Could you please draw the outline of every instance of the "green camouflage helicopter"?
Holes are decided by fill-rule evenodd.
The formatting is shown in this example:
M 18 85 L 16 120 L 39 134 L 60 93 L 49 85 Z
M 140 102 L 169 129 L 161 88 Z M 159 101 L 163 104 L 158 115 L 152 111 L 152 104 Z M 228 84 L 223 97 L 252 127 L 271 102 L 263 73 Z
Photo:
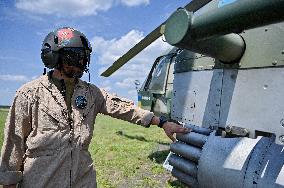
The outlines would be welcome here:
M 141 106 L 158 114 L 167 114 L 168 118 L 192 129 L 191 133 L 183 135 L 177 135 L 177 142 L 170 144 L 171 152 L 164 163 L 174 176 L 190 187 L 228 187 L 232 188 L 247 187 L 284 187 L 284 65 L 284 0 L 192 0 L 184 8 L 180 8 L 176 11 L 164 22 L 120 58 L 101 75 L 109 76 L 163 34 L 167 43 L 173 46 L 172 50 L 164 55 L 157 58 L 149 74 L 139 92 Z

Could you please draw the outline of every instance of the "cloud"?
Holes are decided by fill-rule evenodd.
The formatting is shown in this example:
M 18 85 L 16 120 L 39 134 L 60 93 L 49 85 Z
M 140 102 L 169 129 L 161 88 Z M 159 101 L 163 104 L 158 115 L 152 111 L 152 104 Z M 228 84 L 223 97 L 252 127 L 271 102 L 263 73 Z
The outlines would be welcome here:
M 137 95 L 137 90 L 130 90 L 129 89 L 128 94 L 132 96 L 136 96 Z M 136 97 L 136 98 L 137 98 L 138 97 Z
M 143 38 L 143 33 L 139 31 L 135 30 L 131 30 L 130 32 L 118 39 L 105 40 L 104 38 L 100 37 L 94 37 L 92 41 L 93 47 L 94 45 L 94 50 L 95 52 L 100 54 L 98 62 L 100 64 L 106 64 L 108 65 L 112 63 L 122 55 L 125 53 Z
M 149 4 L 149 0 L 17 0 L 15 6 L 19 9 L 38 14 L 54 14 L 58 16 L 83 16 L 96 15 L 98 11 L 106 11 L 115 5 L 120 4 L 131 7 L 134 6 L 145 5 Z
M 0 60 L 6 60 L 4 61 L 8 60 L 9 62 L 18 61 L 23 61 L 23 59 L 18 57 L 13 56 L 12 58 L 12 56 L 8 56 L 0 55 Z
M 121 3 L 131 7 L 132 6 L 137 6 L 142 4 L 147 5 L 150 3 L 150 0 L 121 0 Z
M 34 80 L 40 77 L 39 75 L 34 75 L 36 76 L 32 76 L 31 79 L 32 80 Z
M 21 82 L 25 82 L 30 80 L 25 76 L 23 75 L 13 75 L 7 74 L 5 75 L 0 75 L 0 81 L 10 81 Z
M 104 80 L 108 80 L 108 82 L 104 82 L 104 85 L 100 84 L 98 85 L 101 87 L 113 88 L 111 90 L 119 95 L 124 92 L 124 97 L 130 98 L 135 101 L 137 92 L 134 85 L 135 80 L 139 80 L 141 84 L 146 78 L 150 70 L 152 65 L 157 57 L 165 53 L 172 47 L 160 39 L 158 39 L 135 57 L 129 62 L 111 76 L 107 78 L 100 78 Z M 125 53 L 137 43 L 144 38 L 143 32 L 136 30 L 131 30 L 126 34 L 118 39 L 116 38 L 107 40 L 102 37 L 96 36 L 91 40 L 93 50 L 97 57 L 97 64 L 101 66 L 99 69 L 99 73 L 101 73 L 107 69 L 111 64 Z
M 130 32 L 118 39 L 114 38 L 114 39 L 107 40 L 102 37 L 95 36 L 91 41 L 93 47 L 93 51 L 98 55 L 98 62 L 96 63 L 106 66 L 110 65 L 125 53 L 131 48 L 145 37 L 142 31 L 135 30 L 131 30 Z M 131 60 L 132 63 L 127 65 L 127 70 L 137 70 L 137 68 L 144 68 L 150 66 L 148 65 L 154 62 L 152 60 L 159 56 L 162 53 L 170 48 L 170 45 L 164 42 L 160 38 L 154 42 Z
M 128 78 L 124 79 L 121 81 L 116 82 L 115 85 L 121 88 L 126 89 L 133 89 L 133 85 L 135 80 L 133 79 L 135 78 Z
M 104 81 L 100 84 L 100 88 L 105 90 L 109 92 L 112 92 L 112 89 L 110 80 L 106 80 Z

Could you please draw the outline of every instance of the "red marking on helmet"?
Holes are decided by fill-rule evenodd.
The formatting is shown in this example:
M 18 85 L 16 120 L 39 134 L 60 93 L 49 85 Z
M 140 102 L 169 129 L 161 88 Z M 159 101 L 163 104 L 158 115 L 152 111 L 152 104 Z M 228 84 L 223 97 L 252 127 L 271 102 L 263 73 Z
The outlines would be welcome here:
M 73 36 L 73 29 L 69 28 L 66 28 L 58 30 L 57 34 L 58 36 L 59 43 L 61 43 L 66 40 L 71 40 L 69 39 L 73 38 L 74 34 Z

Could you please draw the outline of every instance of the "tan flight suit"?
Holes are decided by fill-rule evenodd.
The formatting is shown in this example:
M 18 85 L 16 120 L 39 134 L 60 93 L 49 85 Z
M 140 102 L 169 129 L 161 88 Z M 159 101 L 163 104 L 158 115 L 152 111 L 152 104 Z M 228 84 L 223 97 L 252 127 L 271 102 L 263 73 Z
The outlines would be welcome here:
M 98 113 L 102 113 L 137 124 L 148 127 L 154 114 L 134 106 L 132 102 L 109 94 L 93 85 L 80 80 L 76 83 L 71 103 L 72 111 L 70 119 L 69 117 L 67 107 L 63 96 L 52 81 L 49 76 L 45 75 L 25 85 L 17 91 L 13 104 L 10 109 L 5 126 L 5 137 L 1 153 L 0 170 L 0 184 L 15 184 L 19 183 L 20 187 L 33 187 L 38 188 L 45 187 L 96 187 L 96 176 L 91 157 L 88 148 L 93 134 L 95 119 Z M 79 96 L 84 96 L 87 100 L 87 104 L 85 108 L 81 109 L 76 106 L 75 99 Z

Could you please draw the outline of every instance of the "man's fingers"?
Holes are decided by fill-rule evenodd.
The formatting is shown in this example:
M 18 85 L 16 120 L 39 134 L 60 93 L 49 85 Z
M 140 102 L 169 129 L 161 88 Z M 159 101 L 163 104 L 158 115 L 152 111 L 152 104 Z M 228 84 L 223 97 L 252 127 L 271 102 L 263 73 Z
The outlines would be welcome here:
M 175 133 L 179 133 L 183 134 L 191 132 L 191 129 L 183 127 L 175 123 L 171 122 L 167 122 L 163 127 L 164 130 L 167 136 L 174 142 L 176 141 L 175 137 L 173 136 Z
M 187 133 L 191 132 L 191 129 L 186 128 L 182 127 L 178 127 L 176 130 L 176 133 Z
M 165 126 L 163 128 L 167 136 L 168 136 L 174 143 L 176 139 L 175 139 L 173 135 L 175 132 L 171 127 Z
M 167 133 L 167 135 L 174 143 L 176 140 L 173 135 L 173 133 Z
M 187 133 L 191 131 L 191 129 L 184 127 L 182 127 L 182 126 L 172 122 L 169 122 L 169 124 L 172 128 L 173 131 L 177 133 Z

